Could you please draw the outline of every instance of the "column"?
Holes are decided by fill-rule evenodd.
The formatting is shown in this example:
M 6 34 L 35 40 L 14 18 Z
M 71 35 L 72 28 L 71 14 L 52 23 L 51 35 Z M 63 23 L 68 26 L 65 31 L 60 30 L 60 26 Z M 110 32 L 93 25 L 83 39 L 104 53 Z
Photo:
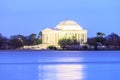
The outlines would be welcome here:
M 77 40 L 79 40 L 79 33 L 77 33 Z
M 44 43 L 44 34 L 42 34 L 42 43 Z
M 44 34 L 44 43 L 46 43 L 46 34 Z

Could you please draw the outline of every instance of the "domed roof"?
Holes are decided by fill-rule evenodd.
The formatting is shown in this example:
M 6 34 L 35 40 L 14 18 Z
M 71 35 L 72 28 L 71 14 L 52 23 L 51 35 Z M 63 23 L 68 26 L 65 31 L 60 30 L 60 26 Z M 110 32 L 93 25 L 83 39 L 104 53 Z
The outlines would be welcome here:
M 56 29 L 65 30 L 82 30 L 82 28 L 77 22 L 70 20 L 66 20 L 68 21 L 63 21 L 59 23 L 56 27 Z

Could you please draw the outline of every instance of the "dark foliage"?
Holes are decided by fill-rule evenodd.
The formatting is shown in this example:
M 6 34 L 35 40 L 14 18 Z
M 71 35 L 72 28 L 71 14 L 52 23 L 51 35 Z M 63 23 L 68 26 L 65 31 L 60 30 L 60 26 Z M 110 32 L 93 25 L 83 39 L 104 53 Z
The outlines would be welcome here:
M 58 49 L 54 46 L 52 45 L 47 47 L 49 48 L 48 49 L 52 50 L 56 50 Z
M 99 44 L 103 45 L 109 47 L 107 48 L 112 47 L 114 49 L 120 49 L 120 36 L 115 33 L 111 33 L 111 34 L 105 37 L 103 36 L 106 34 L 102 33 L 97 33 L 97 37 L 89 38 L 88 37 L 88 42 L 87 43 L 92 46 L 94 46 L 94 47 L 96 50 L 98 45 L 99 47 Z
M 9 38 L 4 37 L 1 33 L 0 35 L 0 49 L 19 49 L 25 45 L 35 45 L 40 44 L 42 40 L 41 41 L 41 37 L 40 39 L 36 34 L 31 34 L 28 36 L 18 35 L 14 35 Z
M 33 33 L 28 36 L 18 35 L 14 35 L 9 38 L 7 38 L 0 33 L 0 49 L 18 49 L 24 46 L 25 45 L 37 45 L 41 43 L 42 43 L 42 37 L 41 39 L 42 35 L 42 34 L 40 31 L 39 35 L 33 34 Z M 109 47 L 114 47 L 114 49 L 120 49 L 120 37 L 119 35 L 115 33 L 111 33 L 110 35 L 105 36 L 105 34 L 101 32 L 98 32 L 96 37 L 88 38 L 87 43 L 88 44 L 92 46 L 94 46 L 95 50 L 97 50 L 97 46 L 99 45 L 103 45 Z M 64 38 L 60 40 L 59 39 L 58 43 L 61 47 L 62 48 L 64 49 L 71 46 L 71 45 L 75 45 L 79 44 L 79 42 L 73 38 L 74 39 L 68 39 Z M 49 46 L 49 49 L 57 49 L 53 46 Z M 86 47 L 83 48 L 86 49 Z

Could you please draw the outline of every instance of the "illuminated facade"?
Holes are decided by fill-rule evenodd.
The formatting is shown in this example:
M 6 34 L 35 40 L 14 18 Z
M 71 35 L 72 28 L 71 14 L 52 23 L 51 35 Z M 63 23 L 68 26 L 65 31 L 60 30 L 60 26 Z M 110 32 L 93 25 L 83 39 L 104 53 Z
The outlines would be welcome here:
M 80 44 L 86 43 L 87 41 L 87 30 L 83 30 L 81 26 L 77 23 L 76 22 L 71 20 L 66 20 L 68 21 L 63 21 L 58 24 L 54 29 L 48 28 L 47 28 L 43 30 L 42 31 L 42 44 L 45 44 L 58 46 L 58 40 L 64 38 L 72 38 L 73 36 L 77 39 L 76 40 L 80 42 Z
M 66 20 L 68 21 L 63 21 L 58 24 L 55 28 L 51 29 L 52 28 L 47 28 L 43 30 L 42 31 L 42 44 L 30 46 L 25 46 L 22 48 L 27 49 L 33 49 L 38 50 L 43 49 L 47 49 L 48 46 L 53 45 L 57 47 L 61 47 L 58 45 L 58 41 L 63 38 L 70 38 L 74 37 L 78 42 L 79 40 L 80 45 L 87 42 L 87 30 L 83 30 L 81 26 L 77 23 L 76 22 L 71 20 Z

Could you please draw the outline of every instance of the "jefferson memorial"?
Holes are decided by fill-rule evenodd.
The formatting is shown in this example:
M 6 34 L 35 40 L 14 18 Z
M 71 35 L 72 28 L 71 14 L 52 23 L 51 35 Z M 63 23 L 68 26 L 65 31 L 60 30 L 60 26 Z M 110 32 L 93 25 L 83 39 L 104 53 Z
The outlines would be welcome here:
M 44 49 L 51 45 L 58 46 L 59 46 L 58 43 L 59 39 L 66 38 L 72 38 L 74 36 L 77 41 L 79 41 L 80 45 L 87 42 L 87 30 L 84 30 L 77 22 L 70 20 L 66 20 L 68 21 L 63 21 L 59 23 L 56 27 L 52 28 L 47 28 L 43 30 L 42 31 L 42 44 L 38 45 L 36 45 L 35 44 L 34 49 L 39 48 L 40 49 Z M 27 49 L 27 46 L 26 47 Z

